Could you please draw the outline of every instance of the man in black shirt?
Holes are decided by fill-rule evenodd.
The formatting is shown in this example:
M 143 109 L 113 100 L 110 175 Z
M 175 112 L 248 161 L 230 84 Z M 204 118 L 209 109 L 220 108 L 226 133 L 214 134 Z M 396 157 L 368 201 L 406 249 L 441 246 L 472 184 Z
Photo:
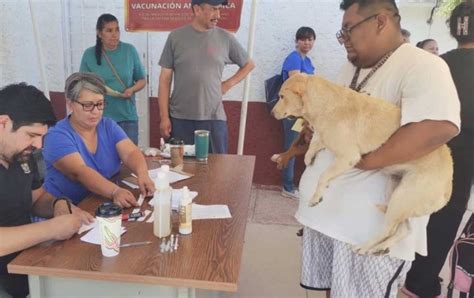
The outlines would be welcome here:
M 38 88 L 24 84 L 13 84 L 0 90 L 0 288 L 14 297 L 25 297 L 29 293 L 27 277 L 23 275 L 7 274 L 7 264 L 12 260 L 24 249 L 45 241 L 68 239 L 77 232 L 81 225 L 81 221 L 87 223 L 93 220 L 91 215 L 73 206 L 65 199 L 55 199 L 42 188 L 35 162 L 31 157 L 34 150 L 42 147 L 42 140 L 47 131 L 49 126 L 54 124 L 56 120 L 50 102 Z M 53 219 L 37 223 L 31 223 L 31 214 Z

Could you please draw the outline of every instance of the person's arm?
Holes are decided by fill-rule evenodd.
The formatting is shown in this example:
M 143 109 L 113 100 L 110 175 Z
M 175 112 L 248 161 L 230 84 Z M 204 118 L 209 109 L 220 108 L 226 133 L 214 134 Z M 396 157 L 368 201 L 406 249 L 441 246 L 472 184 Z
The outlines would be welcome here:
M 136 81 L 134 85 L 129 88 L 126 89 L 123 94 L 124 94 L 124 97 L 129 98 L 131 98 L 134 93 L 138 92 L 144 88 L 146 84 L 146 79 L 139 79 L 141 80 Z
M 148 171 L 148 167 L 146 163 L 145 159 L 142 153 L 139 148 L 128 139 L 125 139 L 117 143 L 116 147 L 119 155 L 125 166 L 127 166 L 131 171 L 137 175 L 138 185 L 143 196 L 152 196 L 155 191 L 155 187 L 154 183 L 149 176 Z
M 252 59 L 249 59 L 246 64 L 242 67 L 232 76 L 221 84 L 221 88 L 222 92 L 223 95 L 227 93 L 232 87 L 236 85 L 241 81 L 255 68 L 255 64 Z M 161 110 L 161 105 L 160 108 Z
M 63 240 L 68 239 L 74 235 L 79 229 L 81 225 L 81 220 L 79 216 L 75 214 L 70 214 L 57 217 L 42 222 L 13 227 L 0 227 L 0 256 L 4 256 L 30 247 L 45 241 L 54 240 Z
M 129 207 L 137 205 L 136 199 L 131 192 L 118 186 L 105 178 L 98 172 L 86 165 L 80 154 L 76 152 L 75 153 L 69 154 L 61 158 L 54 163 L 55 168 L 72 180 L 80 183 L 91 192 L 98 194 L 104 197 L 109 198 L 122 207 Z
M 62 215 L 70 214 L 69 209 L 69 205 L 73 214 L 77 214 L 81 219 L 84 224 L 88 224 L 94 222 L 94 218 L 90 213 L 86 212 L 72 204 L 68 204 L 66 200 L 59 200 L 54 205 L 55 197 L 48 192 L 42 187 L 41 187 L 32 191 L 32 212 L 36 215 L 46 218 L 56 217 Z
M 396 164 L 402 163 L 419 158 L 433 151 L 453 138 L 458 132 L 458 128 L 452 122 L 446 121 L 425 120 L 417 123 L 410 123 L 401 127 L 378 149 L 364 156 L 357 165 L 358 169 L 369 170 L 373 170 Z
M 162 67 L 159 78 L 159 88 L 158 101 L 160 113 L 160 132 L 161 136 L 165 138 L 169 138 L 172 129 L 169 114 L 169 105 L 171 84 L 173 76 L 173 69 Z
M 301 71 L 299 70 L 292 70 L 288 72 L 288 77 L 290 77 L 296 74 L 301 73 Z

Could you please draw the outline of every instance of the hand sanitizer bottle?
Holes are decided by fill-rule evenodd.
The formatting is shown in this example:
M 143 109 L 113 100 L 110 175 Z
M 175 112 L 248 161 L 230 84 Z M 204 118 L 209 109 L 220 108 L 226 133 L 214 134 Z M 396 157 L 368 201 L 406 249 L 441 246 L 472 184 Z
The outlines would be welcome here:
M 180 202 L 179 211 L 179 233 L 185 235 L 192 233 L 192 202 L 189 191 L 188 186 L 187 188 L 186 186 L 182 188 L 182 194 Z
M 159 238 L 163 238 L 169 236 L 171 233 L 171 195 L 172 191 L 169 185 L 169 181 L 167 173 L 159 171 L 156 178 L 155 183 L 156 189 L 154 197 L 154 226 L 153 231 L 155 236 Z

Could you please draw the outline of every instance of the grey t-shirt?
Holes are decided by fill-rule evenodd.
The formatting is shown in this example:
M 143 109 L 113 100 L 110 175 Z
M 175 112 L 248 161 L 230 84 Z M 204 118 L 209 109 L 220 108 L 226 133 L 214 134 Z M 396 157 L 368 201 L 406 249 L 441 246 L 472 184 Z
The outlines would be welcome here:
M 248 62 L 249 58 L 247 53 L 231 33 L 219 28 L 215 28 L 204 32 L 197 31 L 189 24 L 170 33 L 163 50 L 159 63 L 163 67 L 173 69 L 174 73 L 174 86 L 171 97 L 169 111 L 171 117 L 180 119 L 197 120 L 226 120 L 222 101 L 221 84 L 223 71 L 226 64 L 236 64 L 241 68 Z

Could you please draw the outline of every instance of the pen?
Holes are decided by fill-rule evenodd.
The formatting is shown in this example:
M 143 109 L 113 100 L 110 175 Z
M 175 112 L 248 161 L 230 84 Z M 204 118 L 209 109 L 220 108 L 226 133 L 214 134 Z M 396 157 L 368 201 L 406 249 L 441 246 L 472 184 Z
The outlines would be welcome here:
M 145 241 L 141 242 L 135 242 L 131 243 L 121 244 L 120 247 L 131 247 L 136 246 L 147 245 L 152 243 L 152 241 Z

